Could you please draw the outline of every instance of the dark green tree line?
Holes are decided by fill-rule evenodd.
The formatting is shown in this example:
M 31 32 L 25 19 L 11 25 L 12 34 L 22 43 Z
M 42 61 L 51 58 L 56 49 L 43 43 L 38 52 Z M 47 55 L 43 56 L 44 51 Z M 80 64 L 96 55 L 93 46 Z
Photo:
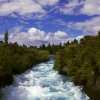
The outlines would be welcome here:
M 88 88 L 84 88 L 88 91 L 90 98 L 91 96 L 91 100 L 99 100 L 100 98 L 100 90 L 98 82 L 99 84 L 100 82 L 100 31 L 97 36 L 86 36 L 80 40 L 80 43 L 77 42 L 77 40 L 74 40 L 71 44 L 67 43 L 65 49 L 60 50 L 56 56 L 55 64 L 54 69 L 60 71 L 58 72 L 67 76 L 70 76 L 72 81 L 76 84 L 81 85 Z
M 41 62 L 46 61 L 49 59 L 49 52 L 45 50 L 40 50 L 35 47 L 28 47 L 24 45 L 23 46 L 19 46 L 16 41 L 16 43 L 8 43 L 8 33 L 7 31 L 4 35 L 5 43 L 1 42 L 3 43 L 0 43 L 0 88 L 6 85 L 8 85 L 12 83 L 13 81 L 13 74 L 19 74 L 23 72 L 27 69 L 31 68 L 33 65 Z

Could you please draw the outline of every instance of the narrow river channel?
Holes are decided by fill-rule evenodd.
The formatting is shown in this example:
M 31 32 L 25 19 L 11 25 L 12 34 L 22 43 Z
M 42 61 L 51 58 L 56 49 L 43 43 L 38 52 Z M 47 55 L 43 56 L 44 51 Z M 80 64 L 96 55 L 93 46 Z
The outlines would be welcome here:
M 14 76 L 14 83 L 10 86 L 8 86 L 2 89 L 0 94 L 1 96 L 0 100 L 89 100 L 89 98 L 83 91 L 82 93 L 82 88 L 73 84 L 73 82 L 70 82 L 68 78 L 58 74 L 58 72 L 53 70 L 54 60 L 50 60 L 50 61 L 36 65 L 36 67 L 31 68 L 33 69 L 28 70 L 24 73 L 23 74 Z

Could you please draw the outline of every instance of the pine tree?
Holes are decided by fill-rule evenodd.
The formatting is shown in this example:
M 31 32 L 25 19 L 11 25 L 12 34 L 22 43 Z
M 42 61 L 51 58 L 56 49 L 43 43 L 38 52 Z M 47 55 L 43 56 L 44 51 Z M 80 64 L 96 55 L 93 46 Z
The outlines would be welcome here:
M 41 46 L 42 50 L 45 50 L 46 49 L 45 44 L 42 44 L 42 48 Z
M 8 43 L 8 31 L 6 31 L 6 33 L 4 35 L 4 39 L 5 43 L 9 44 Z

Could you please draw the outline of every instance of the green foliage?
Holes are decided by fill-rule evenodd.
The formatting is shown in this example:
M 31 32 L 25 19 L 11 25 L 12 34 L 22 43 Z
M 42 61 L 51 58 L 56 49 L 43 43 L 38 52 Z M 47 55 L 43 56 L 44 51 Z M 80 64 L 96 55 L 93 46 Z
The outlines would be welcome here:
M 65 48 L 59 51 L 58 55 L 56 55 L 56 57 L 54 69 L 58 70 L 59 72 L 60 73 L 63 69 L 63 74 L 68 75 L 70 75 L 72 79 L 76 84 L 87 85 L 92 86 L 90 85 L 95 85 L 96 83 L 96 82 L 100 76 L 100 34 L 99 32 L 97 36 L 86 36 L 80 40 L 80 43 L 77 42 L 77 40 L 75 40 L 71 43 L 66 46 L 65 47 Z
M 8 43 L 8 32 L 6 30 L 6 34 L 5 32 L 4 37 L 5 43 Z
M 41 50 L 45 50 L 49 51 L 49 52 L 51 55 L 55 55 L 59 50 L 63 48 L 62 44 L 61 43 L 58 45 L 53 45 L 55 44 L 52 45 L 48 44 L 48 46 L 44 46 L 46 45 L 44 43 L 42 46 L 41 45 L 39 49 Z
M 26 46 L 19 46 L 17 43 L 11 44 L 12 43 L 5 45 L 5 43 L 1 43 L 0 46 L 0 87 L 11 84 L 13 80 L 13 74 L 18 74 L 23 72 L 27 69 L 32 67 L 35 64 L 39 63 L 43 61 L 45 61 L 49 59 L 49 54 L 48 52 L 43 50 L 39 50 L 36 48 L 29 48 L 31 47 L 27 48 Z

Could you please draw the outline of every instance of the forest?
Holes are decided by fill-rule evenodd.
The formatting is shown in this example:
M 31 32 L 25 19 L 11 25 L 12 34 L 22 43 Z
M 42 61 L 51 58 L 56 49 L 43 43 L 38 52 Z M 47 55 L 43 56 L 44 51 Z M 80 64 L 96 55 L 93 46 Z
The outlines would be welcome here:
M 100 98 L 100 32 L 98 32 L 98 35 L 94 36 L 85 36 L 85 37 L 81 39 L 79 43 L 78 42 L 77 40 L 72 41 L 74 42 L 68 43 L 67 43 L 65 48 L 60 50 L 59 51 L 56 56 L 55 64 L 54 69 L 58 71 L 59 71 L 59 73 L 64 75 L 66 76 L 70 76 L 71 80 L 72 81 L 77 85 L 81 85 L 85 88 L 84 89 L 91 98 L 91 100 L 99 100 Z
M 49 59 L 49 52 L 45 50 L 40 50 L 35 47 L 28 47 L 24 45 L 22 46 L 18 45 L 16 41 L 16 43 L 8 43 L 9 35 L 8 37 L 8 33 L 7 31 L 4 35 L 4 42 L 0 41 L 0 88 L 5 86 L 6 85 L 10 85 L 13 81 L 13 75 L 15 74 L 19 74 L 25 71 L 30 68 L 34 65 L 41 62 L 46 61 Z
M 49 43 L 47 46 L 45 44 L 39 45 L 41 46 L 37 49 L 43 50 L 47 50 L 51 55 L 56 55 L 56 54 L 60 49 L 64 49 L 64 46 L 60 43 L 56 45 L 52 44 Z

